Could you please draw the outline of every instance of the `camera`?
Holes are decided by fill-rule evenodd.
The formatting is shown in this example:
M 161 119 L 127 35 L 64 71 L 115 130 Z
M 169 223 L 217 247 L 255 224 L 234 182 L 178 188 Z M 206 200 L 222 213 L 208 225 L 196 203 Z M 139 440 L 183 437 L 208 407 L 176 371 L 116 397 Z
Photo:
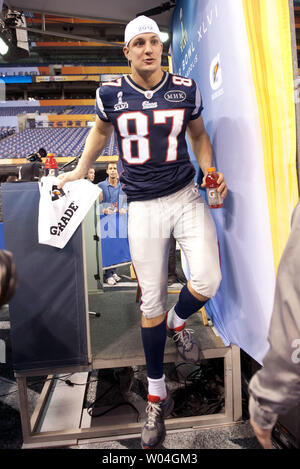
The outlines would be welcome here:
M 47 151 L 43 148 L 39 148 L 38 152 L 28 155 L 26 159 L 29 163 L 24 165 L 20 169 L 20 173 L 19 180 L 23 182 L 32 182 L 37 181 L 41 178 L 42 174 L 42 158 L 45 158 L 47 155 Z
M 45 149 L 43 148 L 41 148 L 37 151 L 39 152 L 33 153 L 31 154 L 26 157 L 27 160 L 33 163 L 34 162 L 42 162 L 42 158 L 45 158 L 47 155 L 47 153 Z

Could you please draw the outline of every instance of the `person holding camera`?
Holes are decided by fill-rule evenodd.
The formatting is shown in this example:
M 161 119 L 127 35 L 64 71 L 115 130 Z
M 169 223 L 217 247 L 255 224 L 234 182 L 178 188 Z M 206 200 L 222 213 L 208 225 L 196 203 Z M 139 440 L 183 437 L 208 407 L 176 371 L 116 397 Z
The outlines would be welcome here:
M 30 154 L 26 159 L 27 159 L 29 163 L 24 165 L 20 169 L 19 176 L 19 180 L 23 182 L 32 182 L 39 181 L 41 177 L 43 172 L 42 163 L 42 158 L 46 158 L 47 154 L 46 150 L 43 148 L 39 148 L 38 152 Z

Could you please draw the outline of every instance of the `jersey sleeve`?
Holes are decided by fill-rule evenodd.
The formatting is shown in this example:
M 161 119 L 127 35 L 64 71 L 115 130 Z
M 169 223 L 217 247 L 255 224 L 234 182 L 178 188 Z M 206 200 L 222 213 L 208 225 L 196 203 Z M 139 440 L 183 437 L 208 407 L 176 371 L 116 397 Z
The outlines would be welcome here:
M 198 118 L 201 114 L 203 110 L 202 96 L 196 83 L 195 84 L 195 107 L 192 113 L 191 112 L 190 120 L 194 120 Z
M 103 87 L 99 87 L 96 92 L 96 103 L 95 107 L 96 109 L 96 113 L 101 120 L 105 122 L 110 122 L 110 120 L 107 115 L 105 111 L 105 106 L 104 101 L 105 103 L 104 96 L 104 91 Z

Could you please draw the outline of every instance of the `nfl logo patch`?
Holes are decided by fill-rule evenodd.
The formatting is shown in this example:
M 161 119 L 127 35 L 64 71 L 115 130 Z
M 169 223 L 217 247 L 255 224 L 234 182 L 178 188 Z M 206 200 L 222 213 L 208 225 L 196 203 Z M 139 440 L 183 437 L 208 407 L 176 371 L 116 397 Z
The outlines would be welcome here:
M 145 93 L 145 96 L 147 99 L 151 99 L 153 95 L 153 92 L 149 90 L 150 91 L 146 91 Z

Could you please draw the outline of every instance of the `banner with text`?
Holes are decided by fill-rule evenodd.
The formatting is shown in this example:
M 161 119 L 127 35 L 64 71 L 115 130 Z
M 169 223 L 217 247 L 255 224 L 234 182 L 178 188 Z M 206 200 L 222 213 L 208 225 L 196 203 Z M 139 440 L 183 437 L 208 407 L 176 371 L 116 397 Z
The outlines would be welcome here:
M 206 309 L 225 344 L 236 344 L 261 363 L 268 348 L 267 336 L 273 304 L 276 270 L 289 233 L 291 212 L 298 199 L 298 191 L 296 171 L 296 132 L 293 96 L 293 73 L 288 2 L 277 0 L 209 0 L 203 2 L 178 0 L 173 16 L 172 62 L 174 73 L 195 79 L 201 91 L 204 107 L 203 118 L 213 146 L 214 162 L 218 170 L 224 173 L 229 190 L 223 209 L 212 210 L 218 233 L 223 280 L 218 293 L 207 305 Z M 191 158 L 196 165 L 195 158 L 190 148 Z

